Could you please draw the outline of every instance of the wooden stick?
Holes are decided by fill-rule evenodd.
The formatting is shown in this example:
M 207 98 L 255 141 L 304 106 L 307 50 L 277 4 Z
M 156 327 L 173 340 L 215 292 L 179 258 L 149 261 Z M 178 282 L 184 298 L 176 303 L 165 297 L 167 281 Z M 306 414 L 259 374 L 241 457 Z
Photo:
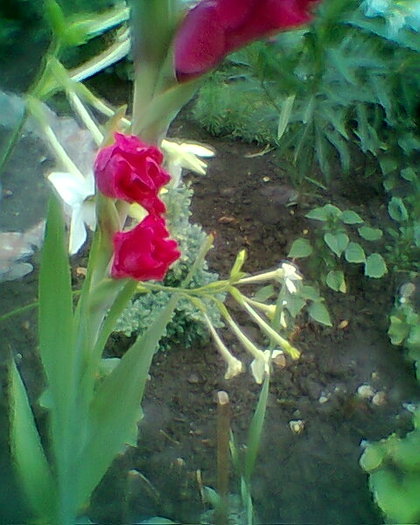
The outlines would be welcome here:
M 229 453 L 230 421 L 230 403 L 228 394 L 224 391 L 217 392 L 217 490 L 220 497 L 221 503 L 220 507 L 216 513 L 216 525 L 227 525 L 228 521 L 228 503 L 229 481 L 230 462 Z

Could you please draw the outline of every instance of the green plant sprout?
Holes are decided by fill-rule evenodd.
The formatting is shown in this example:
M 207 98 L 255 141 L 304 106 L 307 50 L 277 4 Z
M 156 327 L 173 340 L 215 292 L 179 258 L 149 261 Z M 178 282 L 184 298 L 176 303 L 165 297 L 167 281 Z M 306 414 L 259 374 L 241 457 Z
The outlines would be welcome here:
M 405 350 L 407 359 L 415 364 L 417 378 L 420 382 L 420 315 L 416 310 L 415 302 L 416 286 L 414 282 L 408 281 L 401 286 L 394 308 L 391 312 L 389 317 L 390 325 L 388 331 L 388 335 L 393 345 L 400 346 Z
M 369 473 L 369 485 L 377 503 L 387 518 L 387 523 L 417 523 L 420 518 L 420 505 L 418 496 L 420 488 L 420 410 L 417 406 L 413 411 L 413 419 L 414 429 L 402 438 L 394 434 L 378 442 L 367 444 L 360 461 L 361 467 Z
M 381 229 L 367 226 L 361 216 L 352 210 L 341 211 L 337 206 L 327 204 L 323 206 L 315 208 L 304 216 L 309 219 L 321 222 L 319 227 L 314 232 L 314 245 L 306 238 L 299 238 L 294 241 L 288 255 L 292 259 L 309 257 L 314 263 L 324 283 L 333 290 L 346 293 L 348 288 L 343 268 L 345 263 L 364 264 L 364 273 L 367 277 L 380 278 L 387 272 L 387 267 L 384 259 L 380 253 L 376 252 L 367 254 L 365 249 L 358 241 L 362 239 L 369 242 L 381 240 L 383 233 Z M 354 231 L 353 226 L 357 228 L 357 238 Z
M 420 519 L 420 501 L 418 497 L 420 489 L 420 408 L 417 402 L 406 406 L 412 413 L 414 429 L 402 437 L 394 434 L 377 442 L 367 443 L 360 459 L 361 467 L 369 473 L 369 485 L 377 503 L 386 517 L 388 523 L 417 523 Z M 390 324 L 388 332 L 392 344 L 402 347 L 408 360 L 414 363 L 417 379 L 420 383 L 420 315 L 416 311 L 414 302 L 416 289 L 414 282 L 406 282 L 401 287 L 393 310 L 390 316 Z
M 388 206 L 388 212 L 395 225 L 390 227 L 386 230 L 391 242 L 385 246 L 386 252 L 386 258 L 396 271 L 400 271 L 408 272 L 413 271 L 420 272 L 420 266 L 419 257 L 420 251 L 420 223 L 418 201 L 413 205 L 410 199 L 393 196 L 390 200 Z M 416 197 L 420 196 L 420 189 L 418 185 L 416 192 L 412 195 Z

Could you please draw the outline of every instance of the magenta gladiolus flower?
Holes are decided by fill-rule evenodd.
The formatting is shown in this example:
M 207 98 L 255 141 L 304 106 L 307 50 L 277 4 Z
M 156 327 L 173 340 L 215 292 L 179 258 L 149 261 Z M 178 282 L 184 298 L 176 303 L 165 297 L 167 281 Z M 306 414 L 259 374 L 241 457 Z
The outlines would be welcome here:
M 114 236 L 114 258 L 111 273 L 112 277 L 117 278 L 131 278 L 137 280 L 152 280 L 150 279 L 162 280 L 166 274 L 170 265 L 180 257 L 180 253 L 178 249 L 178 243 L 174 240 L 168 239 L 169 233 L 162 218 L 155 215 L 148 215 L 144 220 L 131 230 L 126 232 L 117 232 Z
M 106 196 L 142 205 L 149 213 L 139 224 L 129 231 L 115 233 L 113 238 L 114 252 L 111 274 L 113 278 L 131 278 L 137 280 L 163 279 L 172 263 L 180 257 L 177 241 L 169 239 L 169 233 L 161 216 L 165 209 L 164 203 L 158 197 L 159 190 L 170 180 L 170 176 L 162 168 L 163 155 L 157 147 L 143 143 L 138 137 L 115 133 L 115 143 L 100 150 L 96 158 L 94 170 L 98 189 Z
M 213 68 L 230 52 L 243 46 L 253 40 L 271 35 L 283 29 L 288 29 L 308 23 L 311 19 L 310 8 L 319 0 L 202 0 L 197 6 L 189 11 L 179 29 L 175 39 L 175 68 L 178 79 L 182 81 L 201 75 Z
M 158 197 L 158 191 L 170 181 L 170 176 L 162 167 L 163 156 L 157 147 L 142 142 L 138 137 L 115 133 L 115 143 L 100 150 L 96 159 L 94 169 L 96 181 L 99 190 L 106 196 L 131 202 L 136 202 L 143 206 L 149 213 L 161 214 L 166 210 L 163 203 Z

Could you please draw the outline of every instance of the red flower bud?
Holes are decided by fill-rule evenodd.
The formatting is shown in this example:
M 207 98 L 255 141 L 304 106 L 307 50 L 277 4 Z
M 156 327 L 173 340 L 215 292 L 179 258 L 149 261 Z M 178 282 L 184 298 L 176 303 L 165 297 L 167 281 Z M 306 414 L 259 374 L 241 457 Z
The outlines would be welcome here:
M 230 52 L 243 46 L 253 40 L 268 36 L 281 30 L 299 26 L 309 22 L 311 18 L 309 11 L 310 7 L 319 0 L 202 0 L 197 6 L 189 11 L 179 29 L 175 39 L 175 68 L 178 79 L 182 81 L 201 75 L 213 68 Z
M 96 158 L 94 169 L 98 189 L 106 196 L 131 202 L 136 202 L 140 204 L 150 213 L 161 214 L 166 210 L 162 201 L 157 196 L 160 188 L 170 181 L 170 176 L 162 167 L 163 156 L 157 147 L 142 142 L 138 137 L 115 133 L 115 143 L 100 150 Z
M 111 274 L 115 278 L 131 278 L 137 280 L 162 280 L 166 274 L 170 265 L 180 257 L 177 241 L 168 239 L 169 233 L 162 218 L 155 215 L 149 215 L 132 230 L 125 232 L 117 232 L 114 236 L 114 257 Z

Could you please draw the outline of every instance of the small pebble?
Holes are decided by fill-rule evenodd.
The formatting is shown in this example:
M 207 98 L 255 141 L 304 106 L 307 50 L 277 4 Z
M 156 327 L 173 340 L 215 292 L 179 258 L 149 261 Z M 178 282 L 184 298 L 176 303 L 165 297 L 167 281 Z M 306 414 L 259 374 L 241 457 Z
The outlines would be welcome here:
M 303 420 L 292 420 L 290 421 L 289 422 L 289 426 L 291 430 L 294 434 L 300 434 L 304 430 L 305 424 Z
M 385 405 L 386 401 L 386 395 L 384 391 L 378 391 L 372 398 L 372 404 L 376 406 L 381 406 Z
M 363 384 L 358 387 L 357 391 L 357 395 L 362 398 L 365 399 L 372 399 L 375 394 L 375 392 L 371 386 L 367 384 Z
M 347 320 L 343 320 L 338 324 L 338 328 L 340 329 L 344 329 L 348 327 L 349 325 L 349 321 Z
M 200 379 L 198 375 L 194 373 L 192 373 L 187 379 L 188 383 L 193 384 L 198 384 L 200 381 Z
M 181 457 L 179 457 L 174 460 L 173 465 L 176 467 L 181 468 L 185 467 L 186 463 L 184 459 Z
M 322 394 L 319 398 L 318 402 L 321 404 L 324 404 L 329 400 L 330 396 L 328 395 L 326 395 Z
M 286 365 L 287 364 L 285 355 L 283 354 L 285 353 L 279 353 L 279 354 L 275 356 L 272 360 L 275 365 L 280 368 L 284 368 Z

